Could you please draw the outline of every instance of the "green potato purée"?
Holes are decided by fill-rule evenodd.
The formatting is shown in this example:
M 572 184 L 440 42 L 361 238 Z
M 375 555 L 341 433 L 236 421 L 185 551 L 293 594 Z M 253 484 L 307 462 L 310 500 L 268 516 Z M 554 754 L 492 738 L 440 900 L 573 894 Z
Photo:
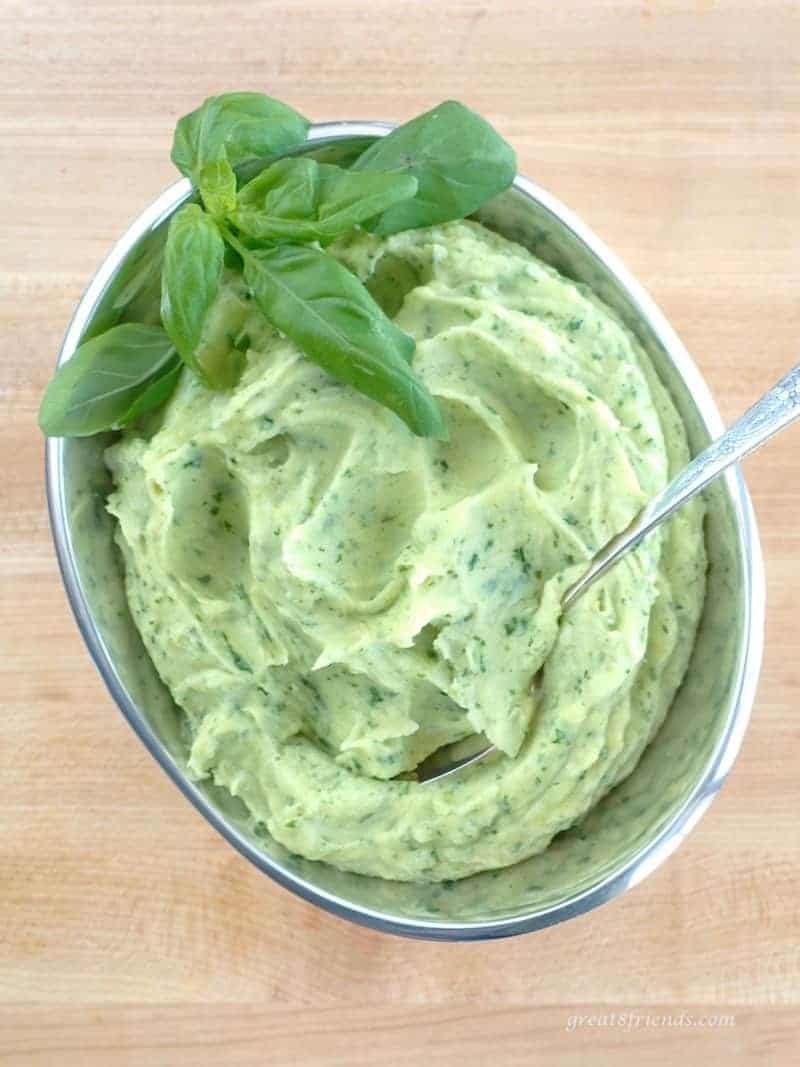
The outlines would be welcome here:
M 376 238 L 362 233 L 332 247 L 335 255 L 358 274 L 417 344 L 413 368 L 441 404 L 451 438 L 445 443 L 415 437 L 392 412 L 333 380 L 265 322 L 234 275 L 225 282 L 203 344 L 242 351 L 245 371 L 234 390 L 215 394 L 186 373 L 167 408 L 107 452 L 116 487 L 108 506 L 117 519 L 131 611 L 155 666 L 185 715 L 191 775 L 211 778 L 245 802 L 254 824 L 300 855 L 389 880 L 441 881 L 508 865 L 545 849 L 555 834 L 572 825 L 632 769 L 662 721 L 685 672 L 704 596 L 706 562 L 700 501 L 688 505 L 561 616 L 559 600 L 599 547 L 624 527 L 688 456 L 685 430 L 638 342 L 587 287 L 568 281 L 524 249 L 471 221 Z M 436 748 L 479 731 L 503 754 L 438 783 L 419 785 L 410 771 Z

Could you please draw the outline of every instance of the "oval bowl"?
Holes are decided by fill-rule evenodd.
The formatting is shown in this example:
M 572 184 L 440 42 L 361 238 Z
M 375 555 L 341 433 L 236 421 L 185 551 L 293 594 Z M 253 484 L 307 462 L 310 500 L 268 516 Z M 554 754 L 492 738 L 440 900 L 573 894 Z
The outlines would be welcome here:
M 239 802 L 213 784 L 191 780 L 185 772 L 185 745 L 180 715 L 155 672 L 128 612 L 111 521 L 104 507 L 110 483 L 102 452 L 114 435 L 85 439 L 49 439 L 46 448 L 46 483 L 52 531 L 66 592 L 85 642 L 114 700 L 148 750 L 189 800 L 226 839 L 263 872 L 299 896 L 335 914 L 382 931 L 436 940 L 480 940 L 530 932 L 579 915 L 632 888 L 669 856 L 698 821 L 725 779 L 740 747 L 752 707 L 762 652 L 764 616 L 763 566 L 754 515 L 740 469 L 731 470 L 708 491 L 707 546 L 710 560 L 707 598 L 690 667 L 666 721 L 631 776 L 618 786 L 576 827 L 559 835 L 544 853 L 500 871 L 482 873 L 454 883 L 422 887 L 363 877 L 291 855 L 268 836 L 252 832 Z M 486 225 L 521 243 L 567 275 L 592 287 L 623 319 L 640 340 L 683 417 L 694 452 L 722 430 L 721 419 L 705 382 L 677 337 L 651 299 L 617 259 L 574 214 L 532 181 L 521 177 L 477 215 Z M 61 347 L 58 364 L 70 358 L 80 341 L 125 318 L 158 321 L 158 263 L 170 215 L 193 194 L 188 180 L 176 182 L 137 218 L 106 258 L 80 300 Z M 303 151 L 330 162 L 346 162 L 392 126 L 373 122 L 339 122 L 313 125 Z

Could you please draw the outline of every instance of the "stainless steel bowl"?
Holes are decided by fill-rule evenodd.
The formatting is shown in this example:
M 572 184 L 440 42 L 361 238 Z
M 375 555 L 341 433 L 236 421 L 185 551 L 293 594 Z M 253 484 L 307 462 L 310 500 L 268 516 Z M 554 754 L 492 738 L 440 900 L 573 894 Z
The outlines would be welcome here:
M 110 482 L 102 458 L 111 436 L 81 440 L 47 441 L 47 486 L 52 528 L 66 591 L 87 646 L 114 699 L 148 750 L 207 820 L 260 870 L 302 897 L 334 913 L 383 931 L 439 940 L 479 940 L 532 931 L 586 912 L 633 886 L 665 860 L 698 821 L 733 765 L 750 715 L 762 653 L 764 586 L 759 540 L 747 491 L 738 468 L 720 480 L 708 494 L 707 542 L 710 561 L 708 596 L 689 672 L 665 724 L 632 775 L 599 804 L 581 825 L 559 836 L 543 854 L 499 872 L 488 872 L 445 886 L 415 887 L 346 873 L 291 855 L 273 840 L 249 832 L 240 803 L 212 785 L 190 781 L 185 772 L 185 750 L 179 714 L 151 664 L 128 613 L 110 519 L 103 507 Z M 636 332 L 683 416 L 694 451 L 723 429 L 717 409 L 699 372 L 655 305 L 622 265 L 572 213 L 536 184 L 519 177 L 512 188 L 481 211 L 482 222 L 524 245 L 568 275 L 591 286 Z M 104 261 L 80 302 L 61 346 L 59 363 L 69 359 L 81 339 L 125 318 L 157 317 L 158 293 L 154 275 L 169 217 L 192 193 L 184 179 L 167 189 L 132 225 Z M 344 122 L 313 126 L 306 151 L 329 161 L 346 160 L 392 127 L 380 123 Z

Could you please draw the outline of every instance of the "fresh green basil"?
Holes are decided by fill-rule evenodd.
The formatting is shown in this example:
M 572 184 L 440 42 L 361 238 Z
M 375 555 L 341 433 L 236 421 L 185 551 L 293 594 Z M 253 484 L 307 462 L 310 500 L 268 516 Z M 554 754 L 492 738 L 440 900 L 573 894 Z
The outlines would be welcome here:
M 171 157 L 177 168 L 197 184 L 200 173 L 207 164 L 227 160 L 233 168 L 253 159 L 268 158 L 286 152 L 304 143 L 310 122 L 289 106 L 262 94 L 251 92 L 234 92 L 210 97 L 198 108 L 180 119 L 176 128 Z
M 131 424 L 144 414 L 162 407 L 171 396 L 176 387 L 184 366 L 175 352 L 171 363 L 162 373 L 154 377 L 135 398 L 128 409 L 114 422 L 113 429 L 120 429 Z
M 244 260 L 244 278 L 264 316 L 308 356 L 335 377 L 392 410 L 419 436 L 446 439 L 448 433 L 435 400 L 408 366 L 415 342 L 385 316 L 358 279 L 337 261 L 320 250 L 305 246 L 284 245 L 253 250 L 239 248 Z
M 343 233 L 373 214 L 379 214 L 393 205 L 410 199 L 415 196 L 418 186 L 417 178 L 407 173 L 356 172 L 329 164 L 319 164 L 320 188 L 318 211 L 321 226 L 334 226 L 338 233 Z
M 247 355 L 224 334 L 225 290 L 220 291 L 223 270 L 242 273 L 262 314 L 309 357 L 339 379 L 394 411 L 418 435 L 446 439 L 446 429 L 436 401 L 409 368 L 415 344 L 381 309 L 398 310 L 415 274 L 389 254 L 366 286 L 336 260 L 309 244 L 325 245 L 359 225 L 382 235 L 465 217 L 510 184 L 515 174 L 515 152 L 483 119 L 459 103 L 448 101 L 377 140 L 347 168 L 306 158 L 284 158 L 268 166 L 237 193 L 237 167 L 282 155 L 304 144 L 310 122 L 291 108 L 260 93 L 244 92 L 215 95 L 177 122 L 172 151 L 173 162 L 198 188 L 203 206 L 187 204 L 172 217 L 163 251 L 160 238 L 131 264 L 108 316 L 94 324 L 99 331 L 119 318 L 151 320 L 153 286 L 161 280 L 161 327 L 131 323 L 114 327 L 84 343 L 48 386 L 40 410 L 40 426 L 49 435 L 81 436 L 123 426 L 167 401 L 185 364 L 209 387 L 223 389 L 236 384 Z
M 196 355 L 208 313 L 218 293 L 223 266 L 225 246 L 216 224 L 197 204 L 189 204 L 180 209 L 171 220 L 165 249 L 162 282 L 161 315 L 164 326 L 183 361 L 211 388 L 225 388 L 231 384 L 223 369 L 203 365 Z
M 223 218 L 235 211 L 237 200 L 236 175 L 227 159 L 206 163 L 200 170 L 198 176 L 198 186 L 203 203 L 207 211 L 214 217 Z
M 281 159 L 268 167 L 240 189 L 237 199 L 237 211 L 247 210 L 287 219 L 303 219 L 312 215 L 318 196 L 319 172 L 318 164 L 312 159 L 307 157 Z
M 418 189 L 414 198 L 391 206 L 365 225 L 376 234 L 385 235 L 466 217 L 511 184 L 516 172 L 515 152 L 483 118 L 456 101 L 446 101 L 430 111 L 393 130 L 390 134 L 375 141 L 352 165 L 355 172 L 377 171 L 407 173 L 418 179 Z
M 329 164 L 319 164 L 310 158 L 288 158 L 269 166 L 240 190 L 235 211 L 231 216 L 238 228 L 248 235 L 264 240 L 297 243 L 316 241 L 327 244 L 360 223 L 413 196 L 417 190 L 417 181 L 412 175 L 401 173 L 357 173 Z
M 39 425 L 47 436 L 88 436 L 105 430 L 118 428 L 167 401 L 177 383 L 181 363 L 167 334 L 161 327 L 134 323 L 116 326 L 79 346 L 71 358 L 61 366 L 47 388 L 39 409 Z

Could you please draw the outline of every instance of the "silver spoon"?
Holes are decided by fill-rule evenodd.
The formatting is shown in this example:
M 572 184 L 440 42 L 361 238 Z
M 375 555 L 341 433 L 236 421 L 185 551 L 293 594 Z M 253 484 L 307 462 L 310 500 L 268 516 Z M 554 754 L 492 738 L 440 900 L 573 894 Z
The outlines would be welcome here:
M 701 491 L 720 474 L 758 448 L 800 416 L 800 363 L 782 378 L 735 422 L 730 428 L 693 459 L 640 513 L 626 530 L 615 536 L 596 554 L 584 575 L 567 590 L 562 599 L 562 612 L 567 610 L 590 586 L 678 508 Z M 442 751 L 435 752 L 417 768 L 417 780 L 423 784 L 438 781 L 480 761 L 495 751 L 495 746 L 489 745 L 477 752 L 449 763 L 442 759 Z

